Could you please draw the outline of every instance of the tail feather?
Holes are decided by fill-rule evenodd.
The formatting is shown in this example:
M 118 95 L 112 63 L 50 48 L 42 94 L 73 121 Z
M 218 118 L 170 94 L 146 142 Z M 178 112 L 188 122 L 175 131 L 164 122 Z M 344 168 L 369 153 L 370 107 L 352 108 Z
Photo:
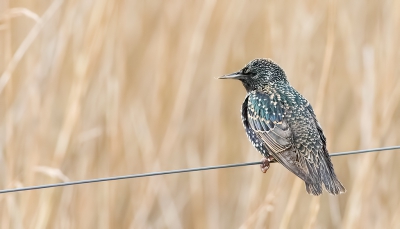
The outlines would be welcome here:
M 305 183 L 306 187 L 306 191 L 310 194 L 317 196 L 321 194 L 322 194 L 322 185 L 319 183 Z
M 309 183 L 305 182 L 306 187 L 306 191 L 310 194 L 318 196 L 318 195 L 322 194 L 322 183 L 327 191 L 331 194 L 334 195 L 336 195 L 347 192 L 345 188 L 336 177 L 335 175 L 328 179 L 324 178 L 321 183 Z
M 329 154 L 321 155 L 323 157 L 315 164 L 310 164 L 306 162 L 309 173 L 312 177 L 313 182 L 309 182 L 305 181 L 306 185 L 306 189 L 309 194 L 316 195 L 320 195 L 322 192 L 322 184 L 329 193 L 333 195 L 337 195 L 346 192 L 346 190 L 339 180 L 337 178 L 334 171 L 333 165 L 330 159 Z
M 324 185 L 326 190 L 330 193 L 334 195 L 339 195 L 337 194 L 345 193 L 346 191 L 345 187 L 344 187 L 336 177 L 337 176 L 333 177 L 329 183 L 324 181 Z
M 330 193 L 334 195 L 336 195 L 347 192 L 346 191 L 346 190 L 339 180 L 338 179 L 335 174 L 332 162 L 331 162 L 329 154 L 325 153 L 325 160 L 321 160 L 320 164 L 321 168 L 321 177 L 322 183 L 323 183 L 326 190 Z
M 325 156 L 325 160 L 321 160 L 322 174 L 321 178 L 326 190 L 330 193 L 334 195 L 336 195 L 347 192 L 346 191 L 346 190 L 342 184 L 337 178 L 334 170 L 333 167 L 330 156 L 329 155 L 327 151 L 324 155 Z
M 333 167 L 332 167 L 327 170 L 323 172 L 324 174 L 322 177 L 322 181 L 326 190 L 330 193 L 334 195 L 336 195 L 347 192 L 345 188 L 337 178 L 334 172 Z

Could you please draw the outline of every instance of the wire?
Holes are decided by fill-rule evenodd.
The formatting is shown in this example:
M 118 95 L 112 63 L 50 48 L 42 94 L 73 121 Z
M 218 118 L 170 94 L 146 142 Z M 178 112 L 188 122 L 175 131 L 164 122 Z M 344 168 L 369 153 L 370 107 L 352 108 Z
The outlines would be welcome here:
M 164 175 L 178 173 L 192 172 L 197 171 L 217 169 L 235 167 L 243 166 L 254 165 L 260 164 L 260 162 L 247 162 L 249 163 L 230 164 L 217 166 L 213 166 L 194 168 L 188 169 L 174 170 L 158 172 L 146 173 L 121 176 L 94 179 L 77 181 L 61 183 L 51 184 L 45 185 L 33 186 L 21 188 L 1 190 L 0 194 L 3 193 L 23 191 L 38 189 L 50 188 L 64 186 L 76 185 L 81 184 L 108 181 L 126 179 L 135 178 Z
M 352 151 L 342 152 L 330 154 L 331 157 L 338 156 L 346 155 L 357 154 L 367 153 L 371 152 L 375 152 L 391 150 L 400 149 L 400 146 L 391 146 L 389 147 L 375 148 L 371 149 L 361 150 Z
M 90 183 L 118 180 L 135 178 L 164 175 L 179 173 L 191 172 L 209 170 L 237 167 L 262 164 L 259 162 L 246 162 L 248 163 L 229 164 L 225 165 L 213 166 L 194 168 L 175 170 L 157 172 L 138 174 L 111 177 L 94 179 L 85 180 L 68 182 L 51 184 L 35 186 L 21 187 L 23 188 L 8 189 L 0 190 L 0 194 L 14 192 L 26 191 L 31 190 L 50 188 L 65 186 L 69 186 Z M 352 151 L 341 152 L 330 154 L 331 157 L 347 155 L 367 153 L 374 152 L 391 150 L 400 149 L 400 145 L 398 146 L 393 146 L 380 148 Z

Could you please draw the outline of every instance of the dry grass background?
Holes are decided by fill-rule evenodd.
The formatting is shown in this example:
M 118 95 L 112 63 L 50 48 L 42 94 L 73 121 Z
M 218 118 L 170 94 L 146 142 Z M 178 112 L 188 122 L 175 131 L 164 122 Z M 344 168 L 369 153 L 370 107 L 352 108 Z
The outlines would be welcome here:
M 255 57 L 271 57 L 284 68 L 292 85 L 308 98 L 314 107 L 328 139 L 328 148 L 332 152 L 400 144 L 400 1 L 315 1 L 194 1 L 14 0 L 1 0 L 0 7 L 0 189 L 67 181 L 182 168 L 261 160 L 260 156 L 248 141 L 241 124 L 239 109 L 246 93 L 239 82 L 215 80 L 217 76 L 237 70 Z M 279 165 L 273 165 L 266 175 L 260 173 L 258 166 L 110 182 L 0 195 L 0 228 L 400 228 L 400 152 L 387 152 L 333 158 L 337 173 L 349 192 L 335 198 L 327 194 L 317 198 L 307 195 L 302 182 Z

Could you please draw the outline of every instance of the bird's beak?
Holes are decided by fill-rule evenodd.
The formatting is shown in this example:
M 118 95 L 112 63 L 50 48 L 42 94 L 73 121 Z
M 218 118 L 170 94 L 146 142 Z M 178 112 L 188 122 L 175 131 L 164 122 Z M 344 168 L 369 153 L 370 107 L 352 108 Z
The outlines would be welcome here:
M 243 79 L 247 76 L 239 72 L 234 72 L 236 73 L 233 73 L 226 75 L 218 77 L 218 79 L 236 79 L 238 80 Z

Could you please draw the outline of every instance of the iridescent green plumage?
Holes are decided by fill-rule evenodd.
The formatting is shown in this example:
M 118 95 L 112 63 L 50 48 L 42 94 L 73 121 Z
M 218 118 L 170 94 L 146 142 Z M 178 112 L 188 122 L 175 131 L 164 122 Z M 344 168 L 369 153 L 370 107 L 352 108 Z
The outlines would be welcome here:
M 276 64 L 270 60 L 264 59 L 256 59 L 249 63 L 245 68 L 238 72 L 222 77 L 223 78 L 232 78 L 241 80 L 248 93 L 242 107 L 242 120 L 248 136 L 253 145 L 267 158 L 271 157 L 286 167 L 286 168 L 305 181 L 307 192 L 314 195 L 318 195 L 322 193 L 322 183 L 328 192 L 335 195 L 345 192 L 345 189 L 336 177 L 326 146 L 326 139 L 318 122 L 311 106 L 307 100 L 301 95 L 288 83 L 284 71 Z

